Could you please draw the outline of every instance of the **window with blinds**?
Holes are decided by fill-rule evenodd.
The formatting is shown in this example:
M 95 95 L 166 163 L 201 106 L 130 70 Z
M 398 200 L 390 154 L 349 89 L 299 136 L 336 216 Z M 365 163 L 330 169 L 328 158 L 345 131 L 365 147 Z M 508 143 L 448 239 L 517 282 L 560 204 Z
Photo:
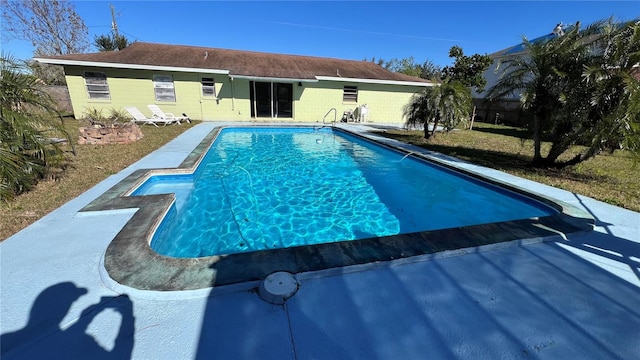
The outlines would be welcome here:
M 205 97 L 216 97 L 215 82 L 213 78 L 203 78 L 201 79 L 202 91 L 202 96 Z
M 88 97 L 90 99 L 110 100 L 110 93 L 108 84 L 106 74 L 102 72 L 84 72 L 84 76 Z
M 169 102 L 175 102 L 176 100 L 173 79 L 171 75 L 153 75 L 153 81 L 155 96 L 156 101 Z
M 344 86 L 343 91 L 343 102 L 350 102 L 357 103 L 358 99 L 358 90 L 357 86 Z

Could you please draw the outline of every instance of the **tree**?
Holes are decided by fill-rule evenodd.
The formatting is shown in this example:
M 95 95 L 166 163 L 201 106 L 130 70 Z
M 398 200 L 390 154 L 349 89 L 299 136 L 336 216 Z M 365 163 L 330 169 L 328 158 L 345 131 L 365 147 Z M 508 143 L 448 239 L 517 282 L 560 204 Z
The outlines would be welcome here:
M 442 78 L 442 68 L 431 61 L 427 60 L 421 65 L 421 72 L 419 76 L 421 78 L 429 80 L 438 80 Z
M 532 165 L 559 168 L 576 164 L 596 155 L 604 150 L 612 150 L 624 142 L 629 149 L 638 149 L 640 95 L 638 80 L 633 77 L 634 66 L 640 62 L 640 46 L 637 23 L 628 23 L 622 26 L 614 24 L 612 20 L 597 22 L 582 30 L 579 23 L 563 35 L 544 42 L 532 43 L 524 39 L 525 52 L 507 57 L 501 60 L 498 66 L 502 79 L 489 91 L 489 98 L 494 100 L 510 94 L 520 94 L 522 105 L 533 113 L 533 129 L 534 153 Z M 586 145 L 585 150 L 567 161 L 558 161 L 559 157 L 575 144 Z M 544 158 L 541 150 L 542 138 L 551 141 L 551 148 Z
M 483 73 L 492 63 L 492 59 L 486 55 L 464 56 L 462 48 L 453 45 L 449 52 L 449 56 L 456 58 L 454 66 L 441 69 L 428 61 L 420 66 L 422 78 L 440 81 L 436 86 L 426 88 L 422 92 L 415 94 L 403 110 L 407 126 L 424 126 L 424 138 L 429 138 L 435 134 L 438 124 L 442 124 L 447 132 L 469 119 L 472 106 L 471 87 L 477 87 L 481 92 L 486 84 Z
M 95 47 L 101 52 L 121 50 L 129 46 L 129 41 L 122 35 L 101 35 L 95 37 L 94 42 Z
M 370 61 L 376 63 L 386 69 L 395 72 L 430 80 L 434 79 L 438 80 L 440 79 L 441 71 L 440 67 L 434 64 L 430 60 L 426 60 L 422 65 L 416 63 L 414 57 L 411 56 L 406 58 L 400 59 L 394 58 L 390 60 L 378 59 L 377 61 L 374 56 Z M 367 61 L 366 57 L 364 61 Z
M 561 107 L 560 98 L 563 84 L 559 75 L 559 66 L 566 66 L 556 62 L 565 59 L 572 53 L 577 54 L 585 49 L 574 48 L 577 43 L 569 40 L 577 36 L 578 31 L 575 29 L 556 41 L 531 43 L 526 38 L 522 39 L 526 50 L 521 54 L 517 54 L 506 57 L 498 62 L 497 69 L 500 79 L 488 92 L 488 99 L 494 100 L 519 92 L 523 108 L 531 111 L 533 116 L 533 133 L 534 149 L 533 164 L 539 164 L 544 163 L 541 152 L 541 144 L 544 126 L 550 127 L 552 114 Z
M 442 124 L 445 130 L 449 131 L 456 127 L 469 118 L 472 102 L 470 91 L 468 87 L 459 81 L 450 79 L 446 79 L 439 85 L 426 87 L 421 93 L 415 94 L 403 110 L 407 126 L 423 126 L 424 130 L 424 137 L 427 139 L 434 135 L 439 124 Z
M 591 89 L 589 98 L 592 110 L 587 118 L 588 124 L 596 124 L 595 130 L 587 149 L 565 163 L 571 165 L 583 161 L 603 150 L 612 150 L 621 147 L 635 152 L 636 156 L 640 156 L 640 71 L 638 67 L 640 63 L 640 21 L 629 22 L 621 26 L 615 24 L 610 20 L 601 26 L 601 37 L 596 41 L 603 50 L 594 60 L 590 66 L 585 67 L 582 78 L 587 85 L 583 89 Z
M 30 189 L 38 180 L 48 175 L 52 169 L 62 166 L 65 159 L 64 152 L 58 142 L 51 139 L 62 138 L 71 143 L 70 135 L 63 129 L 62 122 L 58 123 L 53 122 L 56 112 L 52 99 L 44 90 L 44 86 L 38 77 L 28 74 L 26 65 L 8 56 L 3 55 L 0 60 L 0 200 L 8 200 L 14 196 Z
M 130 44 L 128 40 L 124 36 L 119 34 L 117 25 L 116 20 L 116 16 L 115 7 L 112 5 L 110 5 L 112 17 L 112 33 L 109 35 L 102 35 L 94 37 L 94 44 L 97 49 L 101 52 L 121 50 L 125 48 Z
M 72 4 L 63 0 L 2 0 L 3 31 L 15 38 L 31 42 L 35 49 L 34 56 L 57 55 L 65 54 L 82 53 L 88 50 L 90 46 L 88 39 L 88 29 L 80 16 L 76 13 Z M 54 72 L 47 68 L 51 65 L 40 64 L 33 68 L 34 74 L 47 83 L 64 84 L 64 76 L 61 68 L 57 65 Z
M 422 71 L 421 65 L 415 63 L 415 59 L 411 55 L 410 57 L 401 59 L 394 58 L 388 61 L 384 61 L 382 66 L 387 69 L 391 71 L 401 73 L 415 77 L 419 77 Z
M 442 69 L 442 77 L 458 81 L 469 87 L 475 87 L 481 93 L 486 85 L 486 80 L 484 77 L 484 73 L 493 62 L 490 56 L 486 55 L 475 54 L 471 56 L 464 55 L 462 48 L 456 46 L 450 47 L 449 57 L 455 58 L 454 66 L 448 66 Z

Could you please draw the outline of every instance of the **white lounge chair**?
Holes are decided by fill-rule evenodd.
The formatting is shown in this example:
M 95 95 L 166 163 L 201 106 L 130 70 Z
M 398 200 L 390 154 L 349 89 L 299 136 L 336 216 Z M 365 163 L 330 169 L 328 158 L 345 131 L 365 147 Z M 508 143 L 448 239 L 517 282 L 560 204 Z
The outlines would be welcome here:
M 171 120 L 155 118 L 147 118 L 140 110 L 135 107 L 126 107 L 125 109 L 133 118 L 131 121 L 135 123 L 148 124 L 158 127 L 158 124 L 162 124 L 164 127 L 168 124 L 176 123 L 179 124 L 179 121 L 175 120 Z
M 147 107 L 152 111 L 154 119 L 155 118 L 178 121 L 176 122 L 180 125 L 180 121 L 185 121 L 190 122 L 190 121 L 189 117 L 184 114 L 183 115 L 185 116 L 176 116 L 172 113 L 166 112 L 166 113 L 162 111 L 162 110 L 159 106 L 154 104 L 151 104 Z

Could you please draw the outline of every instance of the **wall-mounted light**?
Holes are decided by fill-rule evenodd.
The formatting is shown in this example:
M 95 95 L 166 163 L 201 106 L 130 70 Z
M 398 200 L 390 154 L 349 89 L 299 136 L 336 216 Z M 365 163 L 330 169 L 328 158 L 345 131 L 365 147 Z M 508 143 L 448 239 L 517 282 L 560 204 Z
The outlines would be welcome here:
M 302 82 L 298 82 L 298 86 L 302 87 L 300 86 L 302 86 Z

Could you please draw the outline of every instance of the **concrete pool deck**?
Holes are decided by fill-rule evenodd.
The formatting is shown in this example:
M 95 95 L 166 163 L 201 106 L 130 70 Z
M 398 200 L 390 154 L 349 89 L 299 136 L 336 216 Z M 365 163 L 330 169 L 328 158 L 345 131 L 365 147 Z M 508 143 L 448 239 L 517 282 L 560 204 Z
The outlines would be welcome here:
M 457 165 L 560 200 L 585 210 L 596 219 L 596 231 L 527 244 L 503 243 L 490 248 L 471 248 L 433 256 L 299 274 L 300 290 L 282 306 L 263 302 L 255 291 L 257 281 L 208 289 L 168 292 L 142 291 L 118 285 L 105 276 L 102 260 L 107 246 L 134 214 L 136 209 L 78 213 L 81 209 L 137 169 L 177 167 L 217 123 L 205 123 L 192 128 L 173 141 L 119 173 L 112 176 L 0 244 L 0 328 L 3 359 L 68 358 L 196 359 L 201 358 L 242 359 L 335 359 L 369 358 L 386 359 L 455 358 L 491 359 L 500 358 L 634 358 L 640 354 L 640 214 L 493 170 L 459 162 Z M 355 130 L 366 129 L 364 125 L 341 125 Z

